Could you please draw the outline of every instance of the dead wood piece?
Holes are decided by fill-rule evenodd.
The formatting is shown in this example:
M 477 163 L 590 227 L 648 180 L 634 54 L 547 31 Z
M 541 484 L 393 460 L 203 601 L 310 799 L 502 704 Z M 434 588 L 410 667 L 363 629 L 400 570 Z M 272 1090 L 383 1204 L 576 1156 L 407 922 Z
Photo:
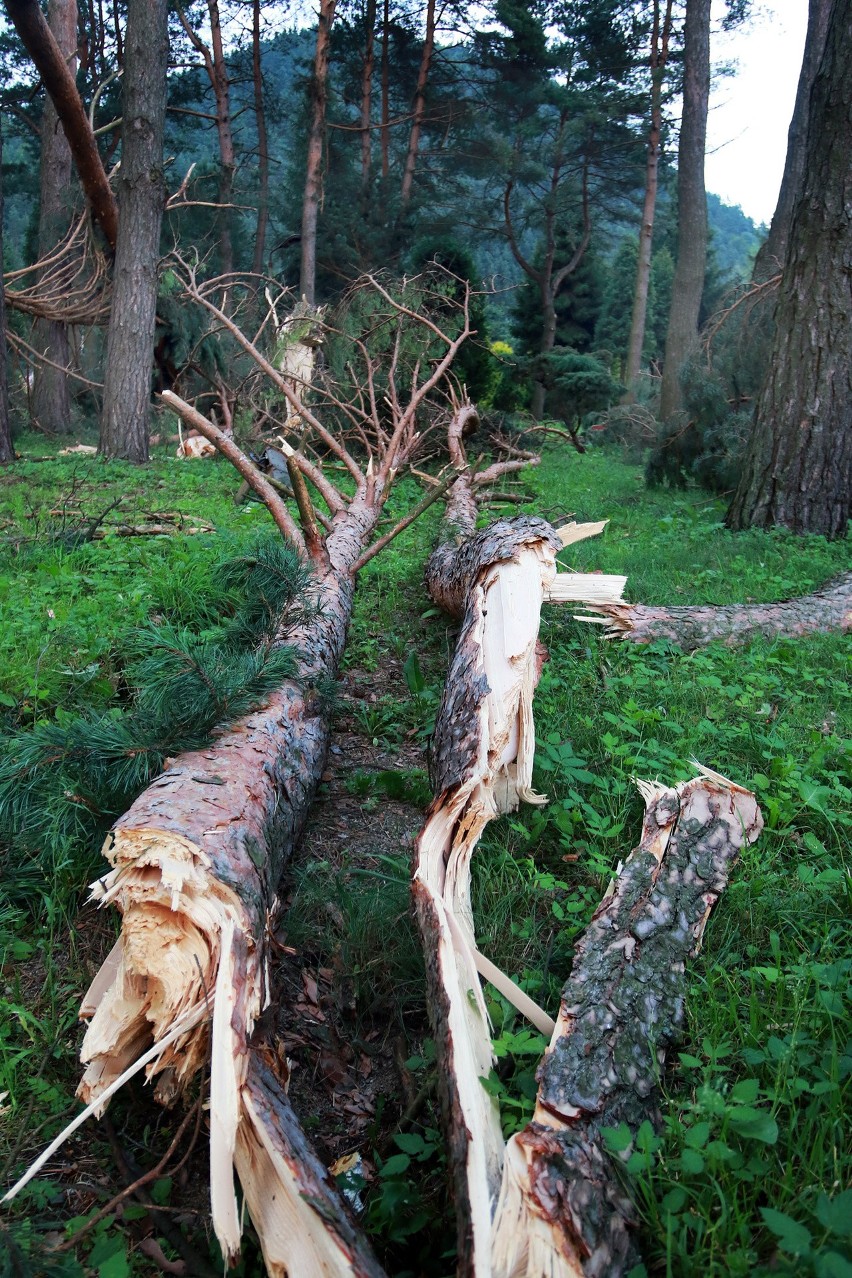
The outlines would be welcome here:
M 697 952 L 710 911 L 724 889 L 742 847 L 756 839 L 764 823 L 753 794 L 703 767 L 699 777 L 670 789 L 656 783 L 638 783 L 647 804 L 641 839 L 605 896 L 577 947 L 570 977 L 563 990 L 556 1030 L 539 1070 L 539 1090 L 533 1122 L 509 1141 L 493 1237 L 493 1278 L 618 1278 L 638 1261 L 632 1235 L 635 1216 L 612 1157 L 605 1151 L 601 1130 L 625 1124 L 634 1134 L 645 1118 L 658 1123 L 657 1085 L 667 1049 L 676 1042 L 684 1011 L 685 961 Z
M 762 635 L 767 638 L 800 637 L 807 634 L 852 631 L 852 573 L 847 573 L 810 595 L 784 602 L 765 604 L 738 604 L 716 607 L 708 606 L 658 607 L 624 603 L 593 607 L 609 624 L 607 636 L 641 644 L 663 639 L 690 651 L 718 640 L 735 647 Z

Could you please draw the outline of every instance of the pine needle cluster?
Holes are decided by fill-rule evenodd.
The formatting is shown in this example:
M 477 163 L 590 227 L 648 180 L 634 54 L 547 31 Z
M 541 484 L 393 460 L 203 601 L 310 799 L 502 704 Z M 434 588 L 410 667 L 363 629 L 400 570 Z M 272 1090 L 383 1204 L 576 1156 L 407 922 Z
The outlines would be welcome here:
M 263 539 L 242 554 L 223 560 L 213 575 L 221 623 L 199 634 L 166 618 L 135 630 L 121 647 L 129 693 L 126 704 L 100 713 L 71 713 L 58 706 L 53 716 L 0 742 L 0 842 L 36 855 L 55 870 L 73 865 L 78 857 L 161 771 L 167 757 L 208 744 L 216 732 L 257 707 L 270 692 L 295 673 L 298 654 L 286 636 L 307 617 L 308 571 L 281 540 Z

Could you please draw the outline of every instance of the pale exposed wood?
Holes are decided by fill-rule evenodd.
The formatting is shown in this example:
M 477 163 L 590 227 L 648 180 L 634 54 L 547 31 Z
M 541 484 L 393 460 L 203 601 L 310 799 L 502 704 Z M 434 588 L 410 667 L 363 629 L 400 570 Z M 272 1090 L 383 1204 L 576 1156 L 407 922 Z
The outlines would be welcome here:
M 628 578 L 618 575 L 559 573 L 547 588 L 545 598 L 550 603 L 569 602 L 579 602 L 591 605 L 620 604 L 623 600 L 623 591 Z
M 603 532 L 609 521 L 605 520 L 578 524 L 573 521 L 560 526 L 556 530 L 557 535 L 562 543 L 563 547 L 575 544 L 580 541 L 598 535 Z

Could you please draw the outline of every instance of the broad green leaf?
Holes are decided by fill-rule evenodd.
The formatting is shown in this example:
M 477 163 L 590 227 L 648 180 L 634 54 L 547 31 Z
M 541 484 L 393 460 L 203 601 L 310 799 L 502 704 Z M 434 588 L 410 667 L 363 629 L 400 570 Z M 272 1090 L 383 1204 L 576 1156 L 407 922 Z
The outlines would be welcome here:
M 783 1250 L 795 1255 L 806 1255 L 810 1250 L 812 1237 L 810 1232 L 807 1228 L 785 1213 L 769 1208 L 761 1208 L 760 1211 L 766 1225 L 779 1241 L 779 1245 Z

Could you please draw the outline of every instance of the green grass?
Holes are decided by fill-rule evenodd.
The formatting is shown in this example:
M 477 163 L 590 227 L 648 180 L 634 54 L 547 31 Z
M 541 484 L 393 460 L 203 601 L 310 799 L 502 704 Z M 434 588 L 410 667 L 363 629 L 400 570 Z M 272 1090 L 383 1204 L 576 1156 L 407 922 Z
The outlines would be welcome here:
M 537 694 L 537 788 L 550 795 L 548 807 L 523 811 L 490 826 L 474 862 L 474 902 L 482 948 L 553 1011 L 573 948 L 617 862 L 637 842 L 643 809 L 631 777 L 685 778 L 693 757 L 756 790 L 767 825 L 746 853 L 708 927 L 702 954 L 689 968 L 684 1041 L 662 1075 L 664 1126 L 638 1139 L 625 1169 L 642 1216 L 641 1243 L 648 1272 L 678 1278 L 774 1273 L 852 1275 L 850 1106 L 852 949 L 849 934 L 852 801 L 852 699 L 848 637 L 761 641 L 734 652 L 718 644 L 694 654 L 614 644 L 555 606 L 546 609 L 541 635 L 551 654 Z M 204 604 L 212 556 L 269 523 L 258 506 L 233 507 L 236 480 L 224 464 L 181 464 L 164 455 L 144 471 L 77 459 L 22 464 L 0 477 L 4 536 L 38 535 L 0 557 L 0 604 L 7 619 L 0 642 L 0 705 L 9 731 L 65 709 L 103 708 L 122 699 L 121 636 L 159 610 L 190 625 L 213 624 Z M 700 492 L 646 491 L 639 470 L 597 452 L 581 458 L 559 450 L 523 481 L 538 494 L 529 512 L 611 520 L 604 535 L 563 553 L 564 567 L 628 573 L 628 597 L 652 604 L 768 600 L 805 593 L 850 565 L 849 545 L 777 533 L 730 534 L 722 525 L 723 505 Z M 407 668 L 378 703 L 363 710 L 360 731 L 389 745 L 427 730 L 455 639 L 424 594 L 421 572 L 441 515 L 435 507 L 366 568 L 359 585 L 346 665 L 377 672 L 390 657 Z M 419 957 L 407 908 L 406 855 L 381 878 L 350 873 L 334 898 L 337 931 L 315 940 L 318 953 L 340 948 L 359 977 L 359 1005 L 374 990 L 384 1016 L 423 1028 Z M 31 1007 L 20 1002 L 14 976 L 5 978 L 0 1086 L 15 1120 L 23 1115 L 29 1082 L 46 1058 L 38 1086 L 48 1089 L 40 1120 L 68 1105 L 74 1072 L 69 1015 L 86 982 L 70 955 Z M 5 859 L 8 900 L 0 913 L 4 974 L 42 948 L 55 962 L 80 896 L 47 880 L 37 861 Z M 147 510 L 174 510 L 215 524 L 215 535 L 101 542 L 70 549 L 54 537 L 65 530 L 58 510 L 74 478 L 87 515 L 123 493 L 122 518 Z M 526 1119 L 534 1092 L 535 1043 L 504 1003 L 493 1001 L 506 1129 Z M 416 1159 L 384 1175 L 367 1214 L 378 1236 L 394 1244 L 393 1202 L 416 1198 Z M 307 945 L 311 927 L 332 929 L 324 906 L 330 878 L 319 864 L 302 869 L 294 891 Z M 452 1226 L 432 1218 L 432 1274 L 449 1273 Z M 382 803 L 386 782 L 354 773 L 351 785 L 367 804 Z M 435 1177 L 432 1117 L 418 1130 Z

